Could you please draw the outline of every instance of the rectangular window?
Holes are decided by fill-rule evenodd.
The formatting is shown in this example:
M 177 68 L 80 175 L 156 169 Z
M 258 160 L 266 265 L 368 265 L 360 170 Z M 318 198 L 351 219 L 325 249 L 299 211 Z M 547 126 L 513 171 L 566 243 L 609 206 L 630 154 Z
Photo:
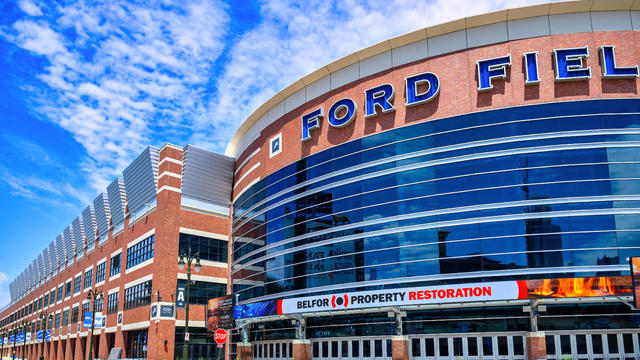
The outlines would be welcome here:
M 95 301 L 95 311 L 98 312 L 102 312 L 103 308 L 103 299 L 102 297 L 98 299 L 93 300 Z
M 55 290 L 52 290 L 50 294 L 50 301 L 49 305 L 54 305 L 55 303 Z
M 126 269 L 128 269 L 149 259 L 153 258 L 154 246 L 154 235 L 151 236 L 141 241 L 127 249 Z
M 57 290 L 57 296 L 56 300 L 57 302 L 62 301 L 63 297 L 63 285 L 60 285 Z
M 90 304 L 88 301 L 87 303 L 83 303 L 82 308 L 83 316 L 86 311 L 90 311 Z
M 53 325 L 57 328 L 60 327 L 61 313 L 56 313 L 55 316 L 55 324 Z
M 198 281 L 194 282 L 192 281 L 189 298 L 191 304 L 196 304 L 207 305 L 209 299 L 211 299 L 226 295 L 226 284 Z M 177 283 L 178 287 L 186 287 L 186 280 L 182 279 L 178 279 Z
M 190 246 L 193 253 L 199 252 L 200 257 L 202 260 L 206 260 L 227 263 L 228 248 L 227 241 L 194 235 L 181 233 L 179 236 L 179 254 L 183 252 L 187 253 Z
M 71 316 L 71 323 L 77 323 L 79 319 L 79 307 L 75 307 L 72 309 Z
M 82 279 L 81 275 L 74 279 L 74 294 L 78 293 L 81 291 L 81 287 Z
M 119 291 L 108 295 L 107 314 L 117 313 L 116 312 L 118 311 Z
M 43 305 L 43 299 L 41 296 L 38 301 L 38 310 L 41 310 Z M 46 304 L 46 299 L 45 302 Z
M 121 256 L 122 254 L 120 253 L 111 258 L 110 276 L 113 276 L 120 273 L 121 271 Z
M 96 266 L 96 284 L 105 280 L 105 276 L 106 262 L 104 262 Z
M 69 323 L 69 310 L 64 310 L 62 318 L 62 326 L 67 326 Z
M 146 305 L 150 304 L 151 300 L 151 291 L 152 281 L 151 280 L 125 289 L 124 294 L 124 310 Z
M 84 288 L 90 288 L 92 285 L 93 269 L 86 271 L 84 277 Z
M 72 283 L 73 282 L 69 281 L 65 284 L 65 298 L 70 297 L 72 293 Z

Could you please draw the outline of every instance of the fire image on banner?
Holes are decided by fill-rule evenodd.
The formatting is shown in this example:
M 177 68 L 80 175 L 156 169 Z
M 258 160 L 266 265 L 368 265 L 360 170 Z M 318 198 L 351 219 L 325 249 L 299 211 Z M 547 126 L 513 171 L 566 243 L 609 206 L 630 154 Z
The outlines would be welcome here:
M 231 330 L 234 326 L 234 297 L 231 295 L 225 296 L 208 300 L 207 313 L 207 331 L 212 332 L 220 329 Z
M 632 278 L 632 282 L 634 299 L 634 304 L 635 308 L 640 308 L 640 257 L 631 257 L 630 262 Z
M 493 282 L 471 283 L 451 285 L 419 287 L 413 287 L 356 292 L 283 299 L 270 301 L 276 306 L 267 306 L 266 302 L 258 303 L 258 308 L 250 304 L 238 306 L 234 309 L 236 319 L 242 318 L 321 311 L 328 311 L 386 306 L 395 306 L 477 301 L 488 301 L 522 299 L 609 296 L 631 295 L 632 289 L 631 278 L 627 276 L 597 277 L 528 280 Z

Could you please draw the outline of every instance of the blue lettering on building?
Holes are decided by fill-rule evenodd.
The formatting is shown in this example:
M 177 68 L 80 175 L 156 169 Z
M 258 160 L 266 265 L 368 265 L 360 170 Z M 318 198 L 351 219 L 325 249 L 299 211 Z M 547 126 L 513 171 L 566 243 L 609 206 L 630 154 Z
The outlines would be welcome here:
M 505 79 L 507 76 L 507 67 L 511 67 L 511 54 L 501 57 L 477 61 L 478 90 L 479 92 L 493 90 L 493 85 L 492 81 L 495 79 Z
M 392 101 L 394 97 L 394 90 L 392 85 L 388 84 L 384 84 L 373 88 L 365 90 L 365 118 L 372 117 L 378 115 L 377 109 L 380 109 L 382 113 L 390 112 L 395 110 Z
M 329 110 L 328 115 L 328 121 L 331 126 L 339 128 L 347 126 L 355 117 L 357 108 L 355 103 L 352 99 L 344 98 L 337 101 L 333 104 Z
M 600 46 L 600 57 L 602 65 L 602 78 L 633 78 L 638 77 L 639 73 L 638 70 L 638 66 L 626 67 L 619 67 L 616 65 L 615 54 L 615 46 L 611 45 L 607 46 Z
M 591 78 L 591 67 L 585 66 L 585 62 L 589 55 L 588 45 L 583 47 L 567 49 L 557 49 L 553 50 L 555 70 L 556 75 L 555 80 L 559 82 L 562 81 L 587 80 Z

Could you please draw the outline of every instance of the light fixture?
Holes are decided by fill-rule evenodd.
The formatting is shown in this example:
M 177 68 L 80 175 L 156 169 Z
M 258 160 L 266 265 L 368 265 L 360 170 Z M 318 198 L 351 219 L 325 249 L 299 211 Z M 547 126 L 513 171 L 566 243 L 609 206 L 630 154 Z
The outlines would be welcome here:
M 184 270 L 185 266 L 185 262 L 184 261 L 183 256 L 180 256 L 178 264 L 178 266 L 180 270 Z
M 196 260 L 195 266 L 195 270 L 198 274 L 200 272 L 201 268 L 200 260 L 198 257 Z

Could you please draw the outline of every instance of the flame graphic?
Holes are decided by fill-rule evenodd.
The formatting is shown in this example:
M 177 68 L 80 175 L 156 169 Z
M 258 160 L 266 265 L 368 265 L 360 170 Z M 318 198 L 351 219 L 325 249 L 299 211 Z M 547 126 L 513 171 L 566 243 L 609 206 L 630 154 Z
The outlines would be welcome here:
M 628 277 L 589 277 L 587 278 L 569 278 L 559 279 L 527 280 L 529 294 L 533 297 L 583 297 L 600 296 L 621 295 L 631 293 L 631 284 Z

